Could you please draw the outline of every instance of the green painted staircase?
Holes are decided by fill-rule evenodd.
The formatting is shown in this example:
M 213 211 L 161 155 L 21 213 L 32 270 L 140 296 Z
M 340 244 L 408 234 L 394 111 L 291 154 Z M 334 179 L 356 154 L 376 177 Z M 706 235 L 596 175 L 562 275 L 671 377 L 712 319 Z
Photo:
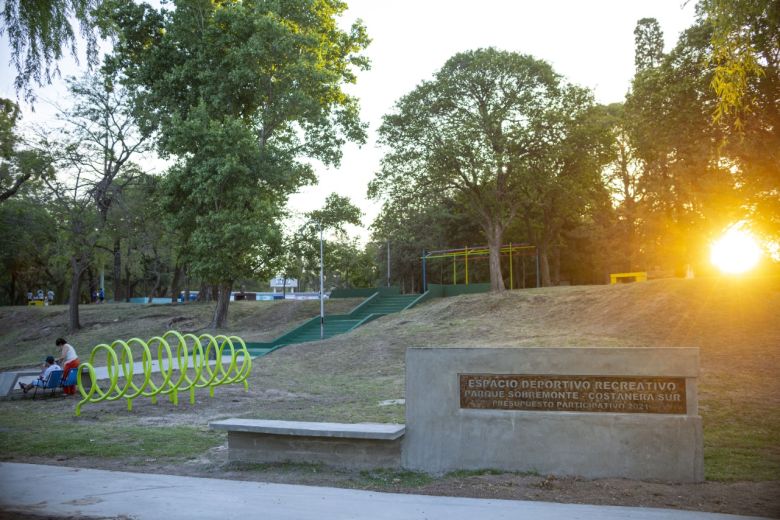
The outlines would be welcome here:
M 362 303 L 346 315 L 326 315 L 324 327 L 324 338 L 326 339 L 349 331 L 382 316 L 400 311 L 413 306 L 421 300 L 421 294 L 401 295 L 396 288 L 386 289 L 378 289 Z M 318 316 L 268 343 L 247 343 L 247 348 L 253 357 L 262 355 L 287 345 L 320 340 L 320 318 Z M 341 297 L 352 297 L 353 293 L 343 291 Z M 339 293 L 334 292 L 331 297 L 339 297 Z
M 377 296 L 373 297 L 351 312 L 349 316 L 358 319 L 363 319 L 373 314 L 384 315 L 399 312 L 411 306 L 421 296 L 417 294 L 409 295 L 396 295 L 384 296 L 378 293 Z

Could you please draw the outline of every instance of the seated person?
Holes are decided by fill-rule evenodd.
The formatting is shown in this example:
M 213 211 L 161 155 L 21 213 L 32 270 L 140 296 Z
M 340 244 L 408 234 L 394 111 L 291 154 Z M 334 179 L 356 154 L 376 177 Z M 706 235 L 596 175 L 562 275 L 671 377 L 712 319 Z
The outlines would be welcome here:
M 56 364 L 53 356 L 48 356 L 46 359 L 43 370 L 39 376 L 38 379 L 27 385 L 21 382 L 18 383 L 22 390 L 26 393 L 33 387 L 43 387 L 48 378 L 53 372 L 63 370 L 60 366 Z

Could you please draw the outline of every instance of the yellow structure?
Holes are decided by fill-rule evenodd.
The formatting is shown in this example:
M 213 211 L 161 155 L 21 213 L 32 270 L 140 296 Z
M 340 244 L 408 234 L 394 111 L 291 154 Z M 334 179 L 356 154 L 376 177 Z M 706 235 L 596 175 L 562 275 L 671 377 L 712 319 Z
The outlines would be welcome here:
M 83 363 L 78 369 L 77 386 L 83 399 L 76 406 L 75 415 L 79 416 L 83 404 L 126 399 L 128 411 L 132 411 L 132 401 L 137 397 L 149 397 L 154 404 L 159 395 L 167 395 L 174 404 L 178 404 L 178 393 L 189 392 L 190 404 L 195 403 L 195 389 L 208 388 L 210 397 L 214 397 L 214 388 L 219 385 L 241 383 L 248 390 L 247 378 L 251 370 L 251 357 L 242 338 L 231 336 L 202 334 L 198 336 L 188 333 L 182 334 L 176 331 L 169 331 L 160 336 L 156 336 L 146 341 L 136 338 L 125 341 L 117 340 L 110 345 L 101 344 L 94 347 L 87 363 Z M 108 375 L 107 380 L 98 382 L 95 371 L 95 361 L 105 357 Z M 88 371 L 91 384 L 86 389 L 82 378 L 84 368 Z M 136 370 L 140 371 L 138 379 L 133 378 Z M 140 352 L 140 366 L 135 365 Z
M 630 273 L 616 273 L 610 274 L 610 284 L 625 283 L 638 282 L 642 282 L 647 281 L 647 272 L 632 272 Z
M 452 285 L 457 285 L 457 259 L 460 257 L 464 258 L 464 271 L 465 285 L 469 285 L 470 281 L 469 276 L 469 257 L 483 257 L 489 255 L 489 250 L 487 246 L 481 247 L 464 247 L 466 248 L 423 252 L 423 284 L 426 285 L 426 260 L 442 258 L 453 258 L 453 266 Z M 501 255 L 508 255 L 509 259 L 509 289 L 514 289 L 513 254 L 518 255 L 536 256 L 536 246 L 518 244 L 511 244 L 502 246 L 499 250 Z M 537 287 L 539 286 L 538 261 L 537 256 Z
M 28 301 L 28 306 L 44 306 L 44 301 L 42 300 L 32 300 Z

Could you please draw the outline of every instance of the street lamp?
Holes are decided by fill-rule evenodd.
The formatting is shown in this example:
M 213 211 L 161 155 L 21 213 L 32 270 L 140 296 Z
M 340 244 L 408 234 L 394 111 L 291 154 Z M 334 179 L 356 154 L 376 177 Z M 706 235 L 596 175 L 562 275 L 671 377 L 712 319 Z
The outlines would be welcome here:
M 320 233 L 320 289 L 319 293 L 320 301 L 320 339 L 324 340 L 324 322 L 325 318 L 324 309 L 324 283 L 323 254 L 323 231 L 322 222 L 319 220 L 318 225 Z
M 319 289 L 320 311 L 320 340 L 324 339 L 324 324 L 325 320 L 324 305 L 324 269 L 323 226 L 321 221 L 315 221 L 312 219 L 308 219 L 298 230 L 299 233 L 315 222 L 318 227 L 320 236 L 320 256 L 319 260 L 320 266 Z

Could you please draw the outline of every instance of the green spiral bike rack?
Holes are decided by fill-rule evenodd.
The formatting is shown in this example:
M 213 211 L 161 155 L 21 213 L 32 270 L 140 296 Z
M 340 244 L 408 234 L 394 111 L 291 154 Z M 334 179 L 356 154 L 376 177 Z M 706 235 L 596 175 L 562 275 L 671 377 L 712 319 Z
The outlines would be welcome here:
M 182 333 L 170 330 L 162 335 L 153 337 L 146 342 L 136 337 L 126 341 L 117 340 L 110 344 L 100 344 L 94 347 L 87 362 L 78 368 L 77 387 L 83 399 L 76 405 L 75 415 L 79 417 L 83 404 L 126 399 L 128 411 L 132 411 L 132 401 L 138 397 L 148 397 L 155 404 L 159 395 L 168 395 L 174 405 L 178 405 L 179 392 L 189 392 L 191 405 L 195 403 L 195 389 L 208 388 L 210 397 L 214 397 L 214 387 L 226 384 L 243 383 L 245 390 L 249 390 L 247 378 L 251 370 L 251 357 L 243 340 L 235 336 Z M 98 381 L 95 371 L 95 357 L 101 353 L 106 354 L 107 380 Z M 135 382 L 135 361 L 139 352 L 142 371 L 140 385 Z M 88 372 L 92 384 L 85 390 L 82 379 L 84 369 Z M 229 361 L 226 368 L 223 356 L 229 355 Z M 213 356 L 215 363 L 209 362 Z M 158 357 L 151 355 L 156 351 Z

